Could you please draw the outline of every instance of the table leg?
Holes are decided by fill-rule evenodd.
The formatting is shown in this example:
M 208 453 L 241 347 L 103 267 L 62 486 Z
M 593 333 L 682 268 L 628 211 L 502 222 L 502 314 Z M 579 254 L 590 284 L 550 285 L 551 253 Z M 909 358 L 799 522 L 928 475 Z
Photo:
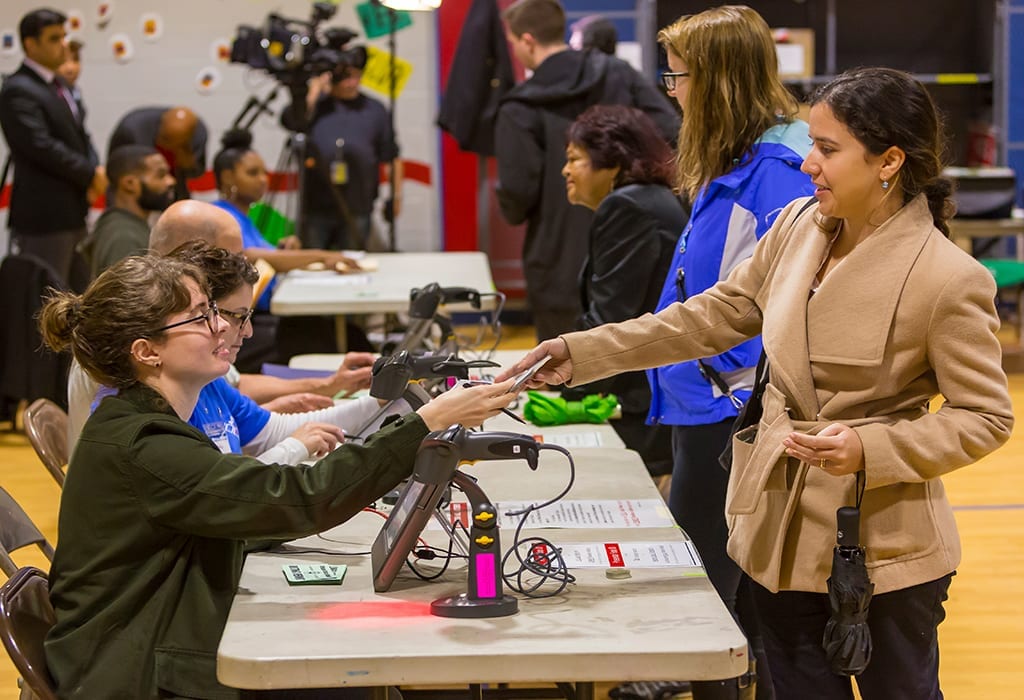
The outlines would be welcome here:
M 347 342 L 347 336 L 346 315 L 335 315 L 335 338 L 338 352 L 343 353 L 347 352 L 348 345 Z
M 595 694 L 595 686 L 594 682 L 576 682 L 576 700 L 594 700 Z
M 373 686 L 369 688 L 370 692 L 370 696 L 369 700 L 389 700 L 389 686 Z

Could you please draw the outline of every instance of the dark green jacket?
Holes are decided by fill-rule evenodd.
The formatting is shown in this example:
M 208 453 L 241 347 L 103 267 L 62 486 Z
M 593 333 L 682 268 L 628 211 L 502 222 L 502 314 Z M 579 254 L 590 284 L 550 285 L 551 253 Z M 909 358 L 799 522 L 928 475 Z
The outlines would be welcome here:
M 346 520 L 411 474 L 416 451 L 428 430 L 416 414 L 409 414 L 367 440 L 365 447 L 345 445 L 311 467 L 269 466 L 252 458 L 222 453 L 203 434 L 179 419 L 156 391 L 140 386 L 103 400 L 85 426 L 74 453 L 62 495 L 57 550 L 51 570 L 51 597 L 58 621 L 46 639 L 47 661 L 62 698 L 237 698 L 238 692 L 217 684 L 215 672 L 217 648 L 241 573 L 243 539 L 304 537 Z

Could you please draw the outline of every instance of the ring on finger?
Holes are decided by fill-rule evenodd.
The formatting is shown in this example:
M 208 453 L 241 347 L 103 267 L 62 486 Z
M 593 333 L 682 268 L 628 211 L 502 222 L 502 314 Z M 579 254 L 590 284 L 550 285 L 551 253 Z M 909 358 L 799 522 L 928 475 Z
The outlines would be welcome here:
M 827 459 L 823 458 L 822 457 L 819 461 L 819 468 L 823 470 L 827 469 Z

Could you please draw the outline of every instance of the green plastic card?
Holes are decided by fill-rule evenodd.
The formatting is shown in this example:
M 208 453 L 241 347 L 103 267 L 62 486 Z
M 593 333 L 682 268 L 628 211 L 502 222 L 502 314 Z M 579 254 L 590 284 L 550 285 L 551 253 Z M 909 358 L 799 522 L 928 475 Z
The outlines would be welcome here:
M 347 569 L 347 565 L 309 564 L 285 564 L 282 568 L 286 580 L 292 585 L 339 585 L 343 582 Z

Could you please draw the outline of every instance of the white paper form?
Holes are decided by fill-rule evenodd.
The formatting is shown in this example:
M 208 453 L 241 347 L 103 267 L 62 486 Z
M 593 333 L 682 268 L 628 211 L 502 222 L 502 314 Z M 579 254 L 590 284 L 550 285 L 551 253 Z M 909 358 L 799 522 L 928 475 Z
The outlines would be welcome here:
M 528 529 L 569 528 L 641 528 L 674 527 L 675 523 L 663 501 L 659 499 L 638 499 L 634 500 L 563 500 L 531 513 L 524 527 Z M 531 502 L 502 502 L 495 504 L 499 515 L 498 525 L 502 528 L 513 528 L 517 526 L 522 516 L 507 516 L 506 512 L 523 510 L 532 503 Z M 452 502 L 448 508 L 452 523 L 460 522 L 468 529 L 470 514 L 468 504 L 464 502 Z M 428 528 L 439 527 L 432 521 Z
M 554 544 L 560 551 L 567 568 L 644 568 L 681 567 L 699 569 L 703 566 L 692 541 L 663 541 L 661 542 L 619 542 Z M 533 556 L 543 555 L 535 549 Z

